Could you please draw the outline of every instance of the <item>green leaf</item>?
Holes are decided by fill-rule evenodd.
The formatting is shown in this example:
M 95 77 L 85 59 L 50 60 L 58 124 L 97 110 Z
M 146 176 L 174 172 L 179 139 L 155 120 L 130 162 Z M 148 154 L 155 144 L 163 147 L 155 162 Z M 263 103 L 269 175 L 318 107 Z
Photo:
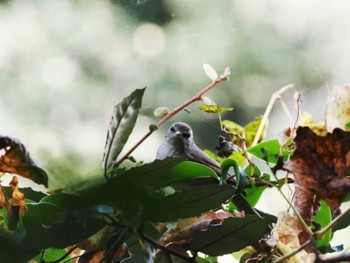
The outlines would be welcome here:
M 349 122 L 345 124 L 345 127 L 348 132 L 350 129 L 350 122 Z
M 228 171 L 232 166 L 233 168 L 235 173 L 236 181 L 236 193 L 234 194 L 239 194 L 245 189 L 247 182 L 246 174 L 245 173 L 238 165 L 236 161 L 232 159 L 226 159 L 221 163 L 222 179 L 225 180 L 226 180 L 226 178 Z
M 200 110 L 207 113 L 221 113 L 227 111 L 231 111 L 234 109 L 232 108 L 226 108 L 220 107 L 216 105 L 208 105 L 204 104 L 199 107 Z
M 223 119 L 222 124 L 230 133 L 235 134 L 242 134 L 244 130 L 244 128 L 240 125 L 232 121 L 228 120 L 224 120 Z
M 207 230 L 198 232 L 194 238 L 189 244 L 189 248 L 194 251 L 198 251 L 210 256 L 218 256 L 240 250 L 247 246 L 252 245 L 265 235 L 269 230 L 268 221 L 257 216 L 249 215 L 243 218 L 232 218 L 226 219 L 222 225 L 218 227 L 214 226 L 210 226 Z
M 277 156 L 281 154 L 286 162 L 290 155 L 290 152 L 282 150 L 279 143 L 277 139 L 273 139 L 271 140 L 265 141 L 254 146 L 246 150 L 249 152 L 249 153 L 260 159 L 264 160 L 267 158 L 268 163 L 272 163 L 276 164 L 278 160 Z M 266 151 L 267 155 L 267 157 L 265 153 L 263 152 Z
M 47 227 L 53 224 L 59 220 L 61 216 L 62 210 L 57 206 L 53 204 L 52 204 L 44 202 L 40 203 L 33 203 L 27 204 L 27 208 L 28 210 L 25 216 L 31 218 L 31 220 L 35 220 L 36 222 L 37 223 Z
M 26 234 L 22 244 L 25 247 L 29 250 L 39 250 L 43 248 L 54 247 L 64 247 L 78 242 L 83 239 L 87 238 L 102 228 L 103 226 L 102 222 L 96 219 L 89 217 L 82 220 L 79 215 L 70 214 L 66 216 L 62 216 L 59 221 L 52 224 L 53 218 L 52 211 L 49 212 L 49 216 L 45 216 L 47 209 L 47 204 L 38 204 L 35 211 L 29 212 L 34 209 L 29 207 L 27 214 L 22 217 L 23 223 L 26 230 Z M 42 224 L 46 222 L 51 223 L 50 228 Z M 40 221 L 37 221 L 39 217 Z
M 321 228 L 325 228 L 332 220 L 331 210 L 326 201 L 322 200 L 321 201 L 321 206 L 319 210 L 317 212 L 313 220 L 321 226 Z M 317 239 L 316 241 L 316 245 L 319 250 L 323 253 L 326 253 L 332 238 L 332 230 L 330 230 L 321 238 L 323 239 Z
M 258 117 L 253 121 L 249 123 L 244 127 L 245 133 L 245 138 L 247 147 L 249 147 L 251 146 L 253 142 L 259 127 L 261 123 L 262 117 Z M 265 134 L 266 128 L 266 123 L 263 129 L 263 131 L 258 141 L 259 143 L 262 139 L 263 140 Z
M 49 248 L 45 250 L 44 258 L 43 256 L 42 260 L 45 262 L 52 262 L 57 260 L 61 258 L 66 255 L 67 252 L 63 249 L 57 248 Z M 40 262 L 41 258 L 41 254 L 36 257 L 35 257 L 34 261 L 36 262 Z M 73 262 L 70 260 L 66 261 L 65 262 L 69 263 Z
M 104 153 L 102 164 L 105 172 L 113 165 L 126 143 L 135 125 L 142 102 L 142 98 L 145 90 L 145 89 L 138 89 L 133 92 L 127 97 L 124 98 L 122 102 L 115 106 L 112 116 L 108 131 L 107 136 Z
M 154 222 L 166 222 L 179 219 L 180 218 L 185 218 L 198 215 L 203 212 L 220 207 L 221 204 L 225 202 L 235 193 L 235 189 L 229 185 L 209 185 L 207 186 L 196 187 L 177 192 L 171 195 L 166 196 L 162 198 L 151 200 L 145 208 L 144 214 L 144 218 Z
M 23 187 L 25 188 L 20 188 L 20 190 L 24 195 L 26 199 L 29 199 L 33 201 L 38 202 L 48 194 L 38 191 L 36 191 L 29 187 Z M 11 187 L 5 187 L 7 186 L 3 187 L 4 191 L 7 197 L 12 195 L 12 191 Z

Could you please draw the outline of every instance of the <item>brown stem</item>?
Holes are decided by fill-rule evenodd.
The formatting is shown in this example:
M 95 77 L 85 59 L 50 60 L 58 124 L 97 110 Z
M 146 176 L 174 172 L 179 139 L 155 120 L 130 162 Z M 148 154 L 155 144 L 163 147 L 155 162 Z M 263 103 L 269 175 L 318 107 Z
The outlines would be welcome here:
M 163 245 L 158 243 L 158 242 L 143 234 L 142 233 L 142 237 L 144 240 L 155 248 L 159 249 L 168 254 L 171 254 L 185 261 L 186 262 L 194 263 L 196 262 L 194 258 L 187 256 L 184 255 Z
M 156 124 L 157 129 L 176 114 L 194 102 L 197 101 L 201 100 L 202 96 L 207 92 L 216 86 L 221 82 L 227 80 L 230 73 L 228 69 L 229 68 L 225 69 L 225 74 L 224 74 L 217 79 L 212 81 L 212 82 L 196 95 L 194 97 L 175 108 L 171 111 L 163 118 Z M 117 161 L 115 162 L 114 167 L 117 167 L 132 154 L 132 152 L 148 138 L 155 130 L 156 129 L 150 129 L 129 151 L 122 157 Z

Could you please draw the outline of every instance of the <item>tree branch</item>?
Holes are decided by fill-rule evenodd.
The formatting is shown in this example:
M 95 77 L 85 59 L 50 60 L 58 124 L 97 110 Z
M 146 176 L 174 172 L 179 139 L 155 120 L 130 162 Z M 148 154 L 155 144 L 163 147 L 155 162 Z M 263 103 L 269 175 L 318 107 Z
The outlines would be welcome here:
M 150 128 L 150 129 L 132 148 L 122 157 L 117 161 L 115 162 L 114 167 L 117 167 L 132 154 L 136 148 L 144 142 L 150 135 L 167 121 L 179 112 L 194 102 L 197 101 L 201 100 L 202 96 L 207 92 L 219 84 L 219 83 L 227 80 L 229 75 L 230 75 L 230 71 L 227 67 L 224 74 L 219 77 L 219 78 L 212 81 L 212 82 L 196 95 L 194 97 L 175 108 L 171 111 L 155 125 L 155 127 Z

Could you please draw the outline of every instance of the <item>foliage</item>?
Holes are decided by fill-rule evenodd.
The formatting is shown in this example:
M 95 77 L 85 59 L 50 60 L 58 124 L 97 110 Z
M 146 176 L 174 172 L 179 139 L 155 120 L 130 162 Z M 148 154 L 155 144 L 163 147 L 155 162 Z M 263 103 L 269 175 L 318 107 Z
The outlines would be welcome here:
M 70 253 L 78 247 L 85 251 L 78 262 L 110 262 L 114 261 L 131 262 L 176 262 L 216 262 L 218 256 L 239 251 L 249 246 L 253 248 L 250 257 L 259 257 L 263 261 L 291 253 L 290 257 L 305 261 L 316 256 L 309 250 L 318 248 L 323 253 L 329 252 L 329 243 L 332 237 L 332 217 L 346 197 L 350 187 L 348 178 L 349 133 L 338 128 L 324 136 L 319 136 L 306 127 L 299 127 L 295 136 L 290 143 L 297 147 L 284 148 L 277 139 L 263 141 L 263 133 L 258 132 L 259 126 L 266 130 L 266 123 L 260 118 L 243 127 L 231 121 L 221 122 L 225 135 L 239 135 L 241 147 L 229 149 L 240 151 L 243 158 L 238 163 L 233 155 L 221 156 L 221 177 L 208 167 L 176 156 L 129 168 L 125 168 L 122 161 L 129 157 L 130 150 L 123 158 L 119 156 L 133 129 L 141 106 L 145 88 L 133 92 L 115 107 L 107 136 L 103 161 L 105 181 L 99 182 L 92 181 L 74 192 L 58 191 L 43 195 L 30 189 L 20 189 L 18 179 L 14 176 L 9 188 L 0 186 L 1 225 L 0 238 L 0 255 L 2 262 L 26 262 L 32 259 L 38 262 L 62 261 L 69 262 Z M 1 172 L 9 172 L 27 177 L 38 183 L 47 184 L 47 174 L 36 165 L 22 143 L 10 137 L 0 137 L 0 146 L 2 153 L 0 160 Z M 276 218 L 253 208 L 268 187 L 275 187 L 280 190 L 282 184 L 295 182 L 290 178 L 279 179 L 275 173 L 279 170 L 286 170 L 293 173 L 298 184 L 303 186 L 303 194 L 297 191 L 294 205 L 280 192 L 293 208 L 296 218 L 286 212 L 280 213 L 275 227 Z M 213 83 L 204 90 L 208 90 L 227 78 L 224 74 L 218 79 L 216 72 L 208 65 L 204 68 Z M 250 159 L 249 153 L 273 166 L 270 174 L 262 173 L 260 168 Z M 148 133 L 134 148 L 138 147 L 145 138 L 182 108 L 180 107 L 168 113 L 157 125 L 152 125 Z M 218 113 L 232 109 L 207 106 L 201 110 Z M 251 209 L 239 211 L 235 205 L 238 199 Z M 301 247 L 304 242 L 307 246 L 315 238 L 317 247 Z M 189 102 L 199 100 L 203 92 Z M 308 207 L 300 205 L 307 201 L 311 202 Z M 260 143 L 253 146 L 256 135 Z M 223 143 L 234 143 L 225 139 Z M 345 213 L 341 216 L 349 221 Z M 312 224 L 314 233 L 309 229 Z

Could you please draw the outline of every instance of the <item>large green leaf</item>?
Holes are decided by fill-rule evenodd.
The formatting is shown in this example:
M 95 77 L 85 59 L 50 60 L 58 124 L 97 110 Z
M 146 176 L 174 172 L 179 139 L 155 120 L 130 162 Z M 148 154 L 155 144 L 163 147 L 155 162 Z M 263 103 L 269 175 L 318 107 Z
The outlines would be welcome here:
M 90 217 L 82 220 L 79 215 L 70 214 L 55 218 L 60 221 L 54 221 L 54 216 L 52 215 L 58 212 L 52 208 L 48 211 L 48 203 L 39 204 L 35 205 L 37 206 L 28 207 L 28 213 L 22 218 L 24 226 L 26 230 L 26 234 L 22 244 L 25 248 L 32 250 L 39 250 L 43 248 L 54 247 L 65 247 L 76 243 L 83 239 L 87 238 L 98 231 L 103 226 L 99 220 Z M 49 225 L 44 224 L 49 222 Z
M 138 89 L 133 92 L 127 97 L 124 98 L 122 102 L 115 106 L 112 116 L 108 131 L 102 164 L 105 171 L 113 165 L 128 139 L 135 125 L 142 102 L 142 98 L 145 90 L 145 89 Z
M 230 253 L 241 250 L 245 247 L 253 244 L 265 235 L 269 231 L 268 221 L 257 216 L 249 215 L 243 218 L 227 218 L 221 226 L 212 226 L 205 231 L 199 231 L 191 242 L 190 241 L 189 247 L 191 250 L 198 251 L 211 256 L 217 256 Z
M 323 200 L 321 200 L 321 206 L 319 210 L 317 212 L 313 220 L 321 226 L 321 228 L 325 228 L 332 220 L 331 210 L 327 203 Z M 322 253 L 326 253 L 330 243 L 332 236 L 332 232 L 330 229 L 321 239 L 317 239 L 316 242 L 317 247 Z
M 229 199 L 235 192 L 235 187 L 228 185 L 210 185 L 206 186 L 203 186 L 187 189 L 183 191 L 175 192 L 174 194 L 152 200 L 144 207 L 144 213 L 143 215 L 145 220 L 149 220 L 155 222 L 165 222 L 198 215 L 203 212 L 220 207 L 220 205 Z
M 260 159 L 266 160 L 270 163 L 276 164 L 278 159 L 277 158 L 278 155 L 282 155 L 285 161 L 287 160 L 290 155 L 290 152 L 282 150 L 280 145 L 277 139 L 273 139 L 271 140 L 265 141 L 254 146 L 246 150 L 250 153 Z

